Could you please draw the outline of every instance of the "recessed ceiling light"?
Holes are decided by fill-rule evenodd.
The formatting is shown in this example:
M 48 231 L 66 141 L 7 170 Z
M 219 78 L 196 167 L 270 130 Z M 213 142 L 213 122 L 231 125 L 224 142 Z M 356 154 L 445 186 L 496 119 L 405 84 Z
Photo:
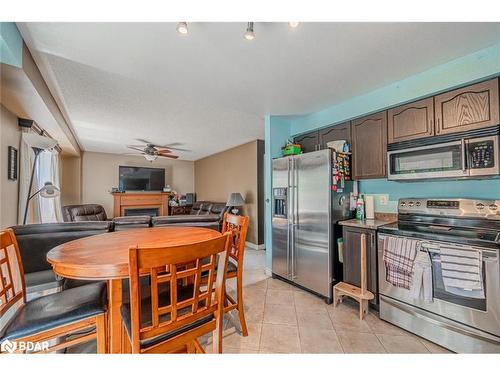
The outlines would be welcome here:
M 183 35 L 189 34 L 188 33 L 188 29 L 187 22 L 179 22 L 177 25 L 177 32 L 178 32 Z
M 244 33 L 244 38 L 248 40 L 252 40 L 255 39 L 255 33 L 253 29 L 253 22 L 248 22 L 247 28 L 245 34 Z
M 289 27 L 294 29 L 298 27 L 300 23 L 301 22 L 289 22 Z

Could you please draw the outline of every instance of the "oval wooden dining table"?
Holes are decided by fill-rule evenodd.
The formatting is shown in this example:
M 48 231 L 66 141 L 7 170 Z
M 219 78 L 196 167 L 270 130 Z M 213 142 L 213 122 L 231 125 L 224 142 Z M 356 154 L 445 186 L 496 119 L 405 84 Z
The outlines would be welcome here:
M 75 240 L 59 245 L 48 252 L 47 259 L 52 266 L 55 273 L 66 278 L 83 280 L 108 281 L 108 311 L 109 353 L 121 353 L 121 343 L 122 325 L 120 311 L 122 300 L 122 279 L 129 278 L 128 261 L 130 247 L 155 247 L 184 245 L 220 237 L 222 233 L 208 228 L 171 226 L 167 227 L 143 228 L 101 234 Z

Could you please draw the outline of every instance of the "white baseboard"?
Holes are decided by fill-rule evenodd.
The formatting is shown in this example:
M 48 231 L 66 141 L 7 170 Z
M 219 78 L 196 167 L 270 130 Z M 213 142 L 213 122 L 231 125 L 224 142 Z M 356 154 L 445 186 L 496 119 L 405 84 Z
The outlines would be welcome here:
M 246 241 L 245 245 L 247 246 L 245 247 L 255 250 L 265 250 L 265 244 L 258 245 L 250 242 Z

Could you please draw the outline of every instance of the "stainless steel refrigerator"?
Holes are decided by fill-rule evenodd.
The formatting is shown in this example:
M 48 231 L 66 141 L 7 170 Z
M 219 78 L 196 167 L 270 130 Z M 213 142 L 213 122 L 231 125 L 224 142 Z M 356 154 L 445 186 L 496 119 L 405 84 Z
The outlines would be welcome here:
M 334 280 L 333 267 L 336 249 L 335 222 L 351 217 L 349 197 L 352 190 L 352 181 L 347 181 L 338 187 L 338 192 L 332 191 L 332 151 L 328 149 L 273 160 L 272 191 L 272 270 L 273 274 L 326 298 L 329 304 L 332 300 L 332 288 Z

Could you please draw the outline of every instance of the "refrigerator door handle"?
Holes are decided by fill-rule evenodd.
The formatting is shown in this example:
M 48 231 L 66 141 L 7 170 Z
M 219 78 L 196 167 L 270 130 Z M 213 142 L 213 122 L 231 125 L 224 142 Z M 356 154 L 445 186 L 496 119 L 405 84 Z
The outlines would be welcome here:
M 290 177 L 292 160 L 291 157 L 288 161 L 288 192 L 287 197 L 288 201 L 287 214 L 287 238 L 286 261 L 286 270 L 288 278 L 291 278 L 290 273 L 290 260 L 291 242 L 292 235 L 291 237 L 292 224 L 291 226 L 292 220 L 292 190 L 290 181 Z
M 290 279 L 293 280 L 294 276 L 294 269 L 295 247 L 295 210 L 296 212 L 295 203 L 295 196 L 296 192 L 295 187 L 295 160 L 293 157 L 291 160 L 291 171 L 290 173 L 292 178 L 291 181 L 291 189 L 290 187 L 291 195 L 291 200 L 292 204 L 291 213 L 291 224 L 290 228 L 291 234 L 290 248 L 291 252 L 290 268 Z
M 292 280 L 297 278 L 296 274 L 297 262 L 298 255 L 296 251 L 298 247 L 295 246 L 297 240 L 296 233 L 297 226 L 299 222 L 298 194 L 298 175 L 297 160 L 294 160 L 294 180 L 293 178 L 294 184 L 294 192 L 293 196 L 294 200 L 294 204 L 293 227 L 293 246 L 292 269 Z

